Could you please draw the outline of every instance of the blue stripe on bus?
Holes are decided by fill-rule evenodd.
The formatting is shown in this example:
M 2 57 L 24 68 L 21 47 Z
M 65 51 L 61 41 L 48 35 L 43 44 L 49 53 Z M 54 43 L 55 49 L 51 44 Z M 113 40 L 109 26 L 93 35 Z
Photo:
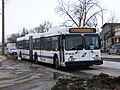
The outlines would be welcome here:
M 51 56 L 44 56 L 38 55 L 38 57 L 43 58 L 53 59 L 53 57 Z
M 53 59 L 53 57 L 52 56 L 48 56 L 36 55 L 40 58 L 42 58 Z M 22 53 L 22 55 L 30 56 L 30 54 L 28 54 Z
M 22 53 L 22 55 L 31 56 L 28 54 Z

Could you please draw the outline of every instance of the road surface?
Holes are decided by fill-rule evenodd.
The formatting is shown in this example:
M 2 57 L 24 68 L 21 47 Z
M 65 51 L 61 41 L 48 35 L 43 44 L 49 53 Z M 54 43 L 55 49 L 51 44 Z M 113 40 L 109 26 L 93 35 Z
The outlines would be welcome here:
M 17 60 L 12 58 L 8 58 L 1 56 L 0 57 L 0 61 L 1 59 L 2 63 L 0 67 L 0 90 L 51 90 L 51 86 L 52 88 L 55 84 L 58 78 L 62 76 L 78 76 L 84 78 L 89 78 L 95 75 L 97 75 L 101 73 L 106 73 L 113 76 L 119 76 L 120 74 L 120 62 L 104 61 L 104 64 L 102 65 L 97 66 L 92 66 L 89 68 L 71 69 L 67 69 L 67 70 L 64 68 L 60 70 L 58 70 L 54 69 L 51 65 L 41 64 L 42 63 L 36 64 L 35 63 L 22 60 Z

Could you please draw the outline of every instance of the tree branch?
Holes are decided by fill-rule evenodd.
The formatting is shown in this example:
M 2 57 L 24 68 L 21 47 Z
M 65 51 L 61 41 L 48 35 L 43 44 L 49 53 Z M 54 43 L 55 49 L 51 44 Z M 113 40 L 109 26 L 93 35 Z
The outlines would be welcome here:
M 103 12 L 101 11 L 102 10 L 98 11 L 92 15 L 86 20 L 85 25 L 86 25 L 89 20 L 94 16 L 100 12 Z

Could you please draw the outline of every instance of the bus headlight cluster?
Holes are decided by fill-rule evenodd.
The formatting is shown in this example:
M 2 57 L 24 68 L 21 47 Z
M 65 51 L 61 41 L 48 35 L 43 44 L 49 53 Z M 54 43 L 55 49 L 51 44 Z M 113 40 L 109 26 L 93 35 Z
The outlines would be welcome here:
M 68 59 L 68 61 L 75 61 L 76 57 L 75 59 L 73 56 L 70 56 Z
M 100 57 L 97 55 L 96 54 L 94 58 L 93 56 L 94 60 L 100 60 Z

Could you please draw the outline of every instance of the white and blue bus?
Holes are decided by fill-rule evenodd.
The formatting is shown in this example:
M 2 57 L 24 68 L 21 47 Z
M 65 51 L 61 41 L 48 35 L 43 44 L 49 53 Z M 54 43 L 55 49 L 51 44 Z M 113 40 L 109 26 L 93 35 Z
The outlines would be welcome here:
M 25 35 L 27 36 L 17 38 L 17 49 L 18 57 L 22 59 L 26 59 L 33 60 L 36 62 L 41 62 L 53 64 L 57 68 L 60 66 L 66 67 L 85 66 L 99 65 L 103 64 L 103 61 L 101 59 L 101 53 L 100 49 L 101 45 L 100 37 L 98 33 L 96 33 L 96 29 L 94 28 L 79 28 L 61 27 L 55 27 L 57 28 L 52 28 L 48 30 L 50 31 L 43 33 L 35 34 L 29 35 L 31 34 Z

